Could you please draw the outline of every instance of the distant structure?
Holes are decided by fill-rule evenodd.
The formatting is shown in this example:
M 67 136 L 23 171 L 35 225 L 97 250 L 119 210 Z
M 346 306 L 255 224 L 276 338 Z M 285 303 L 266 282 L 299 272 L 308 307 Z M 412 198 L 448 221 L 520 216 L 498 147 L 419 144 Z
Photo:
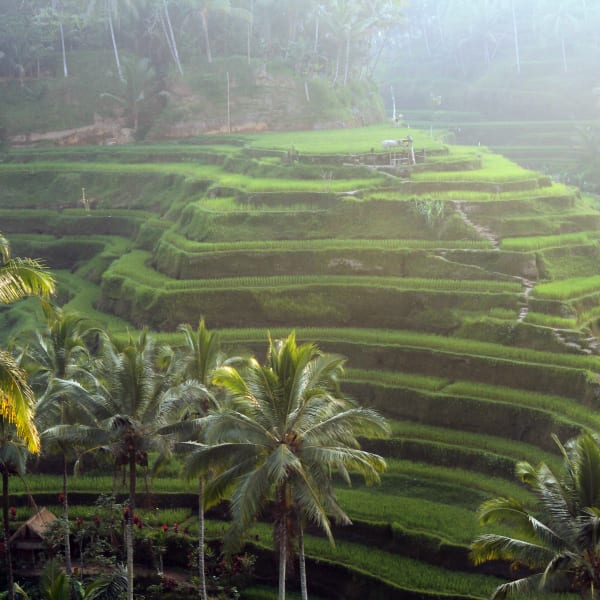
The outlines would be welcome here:
M 14 553 L 15 558 L 24 562 L 28 562 L 33 565 L 42 560 L 46 549 L 44 542 L 44 534 L 51 523 L 57 520 L 56 516 L 46 508 L 42 508 L 28 520 L 10 537 L 9 542 Z

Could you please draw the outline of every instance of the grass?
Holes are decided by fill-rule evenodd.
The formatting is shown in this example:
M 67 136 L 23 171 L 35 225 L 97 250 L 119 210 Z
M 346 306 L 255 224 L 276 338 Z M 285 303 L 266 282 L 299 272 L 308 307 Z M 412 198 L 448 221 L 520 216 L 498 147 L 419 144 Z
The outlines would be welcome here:
M 433 566 L 401 555 L 388 553 L 375 548 L 368 548 L 359 544 L 338 540 L 334 549 L 325 539 L 307 535 L 305 539 L 306 556 L 322 562 L 329 562 L 346 566 L 352 571 L 357 571 L 389 583 L 396 587 L 399 598 L 402 590 L 422 591 L 428 595 L 433 593 L 450 594 L 460 594 L 475 598 L 486 598 L 502 581 L 489 576 L 463 573 Z M 253 535 L 258 535 L 260 539 L 270 539 L 271 527 L 259 524 L 252 531 Z M 266 548 L 272 547 L 267 543 Z
M 149 253 L 142 251 L 133 251 L 111 266 L 111 272 L 142 284 L 165 290 L 214 290 L 260 288 L 281 288 L 316 286 L 366 286 L 372 288 L 388 288 L 404 290 L 433 291 L 486 294 L 512 293 L 516 294 L 522 292 L 520 283 L 489 280 L 454 280 L 399 277 L 349 276 L 327 275 L 323 276 L 301 275 L 265 277 L 258 276 L 214 279 L 173 280 L 146 265 Z
M 563 317 L 537 312 L 529 311 L 525 319 L 526 323 L 548 327 L 569 330 L 577 330 L 578 322 L 576 318 Z
M 588 277 L 579 277 L 537 284 L 533 290 L 534 297 L 548 299 L 569 300 L 589 294 L 594 294 L 600 292 L 600 275 Z
M 444 145 L 434 140 L 425 132 L 409 129 L 391 127 L 388 123 L 368 127 L 349 129 L 338 129 L 322 131 L 265 132 L 257 136 L 248 136 L 249 140 L 248 148 L 257 150 L 264 149 L 285 152 L 291 148 L 303 154 L 315 154 L 319 155 L 334 154 L 344 155 L 351 154 L 369 154 L 373 147 L 376 152 L 388 154 L 381 149 L 380 141 L 387 139 L 399 139 L 405 137 L 409 134 L 413 136 L 415 149 L 441 152 L 447 150 Z
M 24 150 L 8 154 L 7 162 L 0 164 L 0 177 L 11 183 L 5 195 L 15 207 L 35 202 L 43 181 L 54 182 L 58 196 L 60 177 L 73 182 L 76 203 L 80 174 L 94 181 L 108 208 L 93 215 L 134 215 L 140 221 L 158 218 L 158 213 L 111 210 L 111 197 L 147 194 L 139 185 L 165 184 L 155 194 L 174 221 L 166 234 L 157 226 L 148 233 L 148 250 L 156 238 L 183 251 L 171 260 L 212 259 L 211 254 L 234 262 L 237 254 L 267 253 L 276 261 L 278 253 L 336 251 L 346 252 L 412 250 L 402 255 L 411 274 L 434 259 L 436 249 L 459 249 L 450 258 L 493 274 L 526 268 L 529 258 L 509 253 L 560 250 L 539 255 L 553 275 L 561 253 L 577 246 L 592 251 L 599 237 L 588 218 L 598 215 L 596 206 L 575 196 L 573 189 L 549 181 L 481 148 L 447 148 L 424 133 L 411 130 L 417 150 L 426 146 L 430 163 L 420 164 L 411 177 L 423 190 L 466 183 L 490 183 L 489 191 L 427 191 L 409 194 L 401 182 L 382 175 L 331 169 L 331 180 L 326 165 L 308 165 L 309 155 L 336 155 L 342 162 L 348 154 L 381 153 L 380 140 L 402 137 L 409 131 L 383 126 L 323 132 L 277 132 L 231 138 L 231 145 L 222 137 L 187 145 L 154 144 L 142 146 Z M 545 411 L 559 427 L 564 421 L 600 429 L 600 419 L 590 407 L 563 397 L 436 375 L 436 365 L 449 358 L 497 369 L 517 364 L 524 374 L 529 368 L 572 381 L 596 381 L 600 372 L 598 357 L 539 351 L 464 338 L 385 329 L 297 328 L 298 339 L 316 341 L 326 353 L 329 345 L 367 356 L 373 369 L 347 368 L 346 379 L 376 393 L 379 387 L 398 404 L 416 397 L 435 407 L 447 399 L 468 398 L 462 405 L 507 409 L 512 414 Z M 380 487 L 335 485 L 338 498 L 355 522 L 407 533 L 427 544 L 447 543 L 465 547 L 479 531 L 474 512 L 483 500 L 503 494 L 530 502 L 529 492 L 516 481 L 469 470 L 390 458 Z M 145 265 L 150 254 L 136 250 L 119 261 L 133 243 L 123 238 L 109 244 L 86 265 L 73 272 L 56 272 L 68 308 L 75 309 L 123 337 L 131 325 L 93 308 L 100 293 L 96 283 L 108 264 L 109 272 L 154 290 L 176 291 L 257 288 L 265 295 L 272 289 L 322 285 L 384 287 L 423 292 L 521 294 L 520 283 L 444 278 L 432 268 L 416 277 L 334 276 L 230 277 L 208 282 L 169 279 Z M 336 562 L 418 593 L 484 597 L 498 584 L 493 579 L 442 570 L 378 548 L 339 540 L 336 552 L 323 539 L 309 537 L 306 550 L 315 560 Z M 460 431 L 419 423 L 392 421 L 393 438 L 388 444 L 420 443 L 425 451 L 488 455 L 506 464 L 521 459 L 554 463 L 561 459 L 536 447 L 497 436 Z M 538 284 L 533 294 L 538 298 L 570 300 L 600 290 L 600 275 Z M 489 252 L 490 242 L 470 239 L 451 203 L 468 203 L 471 220 L 488 226 L 503 238 L 500 252 Z M 420 197 L 446 203 L 446 218 L 428 229 L 412 215 L 412 201 Z M 120 482 L 100 472 L 70 479 L 73 492 L 125 491 Z M 266 348 L 266 329 L 229 329 L 219 332 L 225 345 Z M 414 353 L 429 363 L 432 375 L 376 370 L 378 357 L 385 363 Z M 172 495 L 196 493 L 195 485 L 180 480 L 174 463 L 167 474 L 154 480 L 152 490 Z M 143 519 L 156 528 L 163 521 L 195 524 L 188 508 L 143 513 Z M 575 319 L 548 315 L 540 308 L 527 314 L 527 323 L 574 330 Z M 26 479 L 33 492 L 55 495 L 61 490 L 60 476 L 35 476 Z M 49 221 L 58 211 L 1 211 L 5 219 L 21 219 L 25 231 L 29 216 Z M 196 234 L 186 220 L 194 209 L 211 221 Z M 516 320 L 516 311 L 497 308 L 492 311 L 509 325 Z M 281 159 L 292 146 L 302 161 L 286 166 Z M 181 345 L 182 336 L 170 331 L 157 336 L 159 340 Z M 52 238 L 23 235 L 22 241 L 43 247 Z M 257 531 L 270 548 L 271 527 L 259 525 Z M 328 219 L 339 222 L 337 239 L 323 225 Z M 221 537 L 224 526 L 216 522 L 208 526 L 212 537 Z M 209 227 L 222 228 L 222 243 L 206 243 L 216 234 Z M 87 517 L 92 509 L 74 505 L 72 515 Z M 61 218 L 81 217 L 84 211 L 66 209 Z M 288 327 L 271 329 L 273 337 L 288 335 Z M 362 194 L 335 199 L 334 194 L 360 190 Z M 15 479 L 10 490 L 22 494 L 22 484 Z M 19 182 L 33 181 L 19 194 Z M 507 190 L 522 184 L 533 189 Z M 290 222 L 289 229 L 272 225 Z M 187 213 L 178 208 L 193 204 Z M 536 230 L 549 235 L 532 236 Z M 208 185 L 214 197 L 205 194 Z
M 518 202 L 522 204 L 524 210 L 528 209 L 530 204 L 541 198 L 572 198 L 574 193 L 572 189 L 560 184 L 553 183 L 552 186 L 541 189 L 533 189 L 505 191 L 501 190 L 495 193 L 485 191 L 463 190 L 445 190 L 441 191 L 429 190 L 425 191 L 424 195 L 429 198 L 446 202 L 453 202 L 458 201 L 466 203 L 497 203 Z M 369 192 L 364 197 L 371 200 L 394 201 L 406 201 L 413 200 L 418 190 L 414 190 L 409 193 L 403 192 L 401 187 L 398 191 L 394 190 L 390 191 L 380 190 Z
M 427 171 L 420 173 L 414 173 L 410 179 L 419 182 L 440 181 L 454 182 L 459 181 L 470 181 L 498 183 L 528 181 L 537 181 L 537 176 L 529 170 L 522 168 L 512 161 L 499 155 L 488 153 L 482 153 L 482 168 L 473 170 L 463 171 L 445 171 L 441 172 L 433 171 Z
M 455 338 L 415 331 L 353 328 L 296 328 L 297 339 L 318 341 L 322 349 L 327 351 L 327 342 L 339 342 L 384 348 L 421 348 L 433 351 L 454 353 L 469 356 L 495 358 L 533 364 L 544 364 L 597 371 L 599 367 L 597 358 L 580 355 L 552 353 L 477 341 L 464 338 Z M 231 329 L 222 331 L 221 337 L 225 343 L 264 342 L 267 338 L 267 329 Z M 270 330 L 271 335 L 285 337 L 290 329 L 274 328 Z
M 405 438 L 421 440 L 429 440 L 471 449 L 475 449 L 511 457 L 517 460 L 525 458 L 535 464 L 543 461 L 551 465 L 559 463 L 559 458 L 530 445 L 501 437 L 496 437 L 474 433 L 430 426 L 425 424 L 403 421 L 389 420 L 393 438 Z
M 428 249 L 442 248 L 447 249 L 487 249 L 491 247 L 490 242 L 478 240 L 463 240 L 459 241 L 439 240 L 373 239 L 325 239 L 303 240 L 274 240 L 236 241 L 216 243 L 196 242 L 185 237 L 170 229 L 161 239 L 167 241 L 176 247 L 191 253 L 200 253 L 204 255 L 210 253 L 257 252 L 281 252 L 303 250 L 315 251 L 332 249 L 337 250 L 371 250 Z
M 591 240 L 597 240 L 600 235 L 598 232 L 578 232 L 578 233 L 554 235 L 550 236 L 523 237 L 517 238 L 504 238 L 501 242 L 501 247 L 503 250 L 512 251 L 529 252 L 544 249 L 558 247 L 584 245 L 589 244 Z
M 596 428 L 600 428 L 600 416 L 586 406 L 567 398 L 531 392 L 525 390 L 468 381 L 459 381 L 451 384 L 444 389 L 444 393 L 459 396 L 478 398 L 484 398 L 491 401 L 496 401 L 525 406 L 548 411 L 557 415 L 561 415 L 581 425 Z

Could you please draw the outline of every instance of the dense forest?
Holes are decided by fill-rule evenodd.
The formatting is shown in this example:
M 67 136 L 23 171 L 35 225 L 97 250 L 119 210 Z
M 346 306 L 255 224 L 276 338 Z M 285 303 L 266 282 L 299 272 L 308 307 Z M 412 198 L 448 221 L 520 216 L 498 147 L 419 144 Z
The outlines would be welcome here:
M 69 0 L 3 0 L 0 4 L 0 76 L 18 79 L 69 75 L 72 53 L 111 49 L 115 74 L 122 81 L 125 77 L 123 58 L 129 54 L 145 59 L 161 78 L 171 69 L 183 75 L 185 68 L 238 56 L 285 68 L 304 78 L 321 77 L 344 86 L 350 81 L 376 75 L 383 87 L 395 84 L 401 98 L 453 110 L 477 107 L 478 112 L 518 111 L 564 117 L 572 113 L 588 116 L 595 115 L 597 84 L 593 72 L 598 46 L 595 35 L 600 17 L 599 6 L 585 0 L 556 1 L 552 0 L 486 0 L 474 3 L 464 0 L 424 0 L 407 3 L 389 0 L 293 0 L 91 0 L 84 2 Z M 542 77 L 553 89 L 568 80 L 573 86 L 557 105 L 542 102 L 546 91 L 537 84 Z M 429 90 L 403 90 L 412 80 L 429 81 Z M 489 96 L 465 96 L 468 86 L 481 87 Z M 516 88 L 515 98 L 492 98 L 495 92 Z

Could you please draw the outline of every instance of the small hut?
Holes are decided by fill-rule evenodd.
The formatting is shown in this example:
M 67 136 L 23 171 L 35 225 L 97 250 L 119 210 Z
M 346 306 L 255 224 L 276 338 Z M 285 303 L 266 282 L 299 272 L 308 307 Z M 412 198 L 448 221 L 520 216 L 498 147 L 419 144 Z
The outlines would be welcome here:
M 45 553 L 46 548 L 44 544 L 44 534 L 51 523 L 57 520 L 56 516 L 44 507 L 42 508 L 23 524 L 17 530 L 9 539 L 9 543 L 12 551 L 13 559 L 18 562 L 27 562 L 34 565 L 40 557 L 41 554 Z

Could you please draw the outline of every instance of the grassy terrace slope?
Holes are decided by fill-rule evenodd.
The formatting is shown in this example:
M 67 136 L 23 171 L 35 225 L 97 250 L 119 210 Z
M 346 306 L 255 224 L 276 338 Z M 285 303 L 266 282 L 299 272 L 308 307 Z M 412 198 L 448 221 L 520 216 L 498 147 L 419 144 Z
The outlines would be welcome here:
M 164 340 L 177 344 L 176 326 L 183 321 L 195 324 L 202 315 L 230 349 L 263 353 L 267 330 L 275 336 L 296 328 L 299 339 L 316 341 L 322 349 L 348 357 L 345 391 L 384 412 L 392 421 L 393 439 L 364 445 L 387 456 L 390 468 L 380 488 L 341 488 L 338 493 L 356 525 L 337 531 L 338 551 L 327 548 L 317 536 L 306 541 L 315 579 L 350 573 L 357 589 L 375 589 L 412 598 L 484 598 L 507 571 L 474 569 L 467 558 L 467 545 L 477 531 L 474 512 L 483 499 L 500 494 L 527 497 L 512 477 L 515 460 L 558 461 L 550 434 L 566 439 L 584 427 L 599 428 L 600 358 L 594 334 L 600 314 L 600 209 L 595 200 L 479 147 L 445 146 L 419 131 L 380 126 L 366 129 L 197 138 L 193 143 L 86 148 L 34 148 L 8 152 L 0 166 L 0 225 L 18 253 L 43 257 L 58 272 L 62 301 L 118 332 L 149 324 Z M 0 316 L 4 336 L 30 324 L 26 304 Z M 411 164 L 407 147 L 382 148 L 381 140 L 400 139 L 412 135 L 417 164 Z M 174 493 L 171 481 L 156 481 L 158 494 Z M 56 483 L 40 483 L 38 494 L 53 494 Z M 98 484 L 81 481 L 82 495 Z

